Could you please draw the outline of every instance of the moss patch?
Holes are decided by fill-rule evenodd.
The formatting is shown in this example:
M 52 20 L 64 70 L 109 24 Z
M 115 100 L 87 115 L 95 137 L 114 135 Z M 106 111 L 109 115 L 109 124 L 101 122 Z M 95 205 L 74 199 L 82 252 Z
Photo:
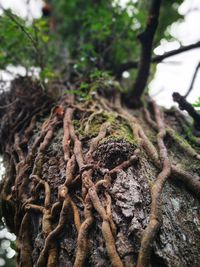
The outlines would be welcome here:
M 85 132 L 85 133 L 88 137 L 92 137 L 98 135 L 100 128 L 103 123 L 108 122 L 111 124 L 108 128 L 108 132 L 107 136 L 100 142 L 102 143 L 106 142 L 108 140 L 124 140 L 132 144 L 135 144 L 136 142 L 133 136 L 132 131 L 128 124 L 122 119 L 119 117 L 113 112 L 103 112 L 99 114 L 98 114 L 91 120 L 87 126 L 89 126 Z

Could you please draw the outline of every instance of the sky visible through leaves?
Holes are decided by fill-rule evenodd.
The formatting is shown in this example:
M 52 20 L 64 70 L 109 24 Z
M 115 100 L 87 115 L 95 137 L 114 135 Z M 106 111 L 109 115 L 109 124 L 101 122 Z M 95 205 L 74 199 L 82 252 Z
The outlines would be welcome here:
M 184 94 L 188 89 L 196 66 L 200 60 L 200 49 L 196 49 L 185 53 L 172 57 L 157 65 L 157 71 L 154 80 L 149 85 L 150 93 L 160 105 L 170 107 L 173 103 L 171 95 L 175 91 Z M 174 23 L 169 29 L 170 32 L 176 40 L 170 42 L 162 39 L 160 45 L 154 50 L 157 55 L 178 48 L 180 45 L 179 40 L 183 45 L 187 45 L 196 42 L 200 40 L 200 0 L 185 0 L 179 8 L 179 13 L 185 16 L 183 21 Z M 0 2 L 4 8 L 10 8 L 17 14 L 25 18 L 39 18 L 41 15 L 42 0 L 0 0 Z M 193 103 L 198 99 L 199 95 L 200 73 L 197 76 L 192 93 L 189 95 L 188 100 Z M 115 0 L 114 3 L 120 3 L 124 7 L 130 0 Z M 10 80 L 10 75 L 0 72 L 0 75 Z M 128 78 L 129 74 L 126 71 L 123 76 Z M 25 72 L 22 68 L 14 71 Z M 29 6 L 27 9 L 27 2 L 29 2 Z M 133 2 L 137 2 L 137 0 L 133 0 Z M 13 71 L 12 67 L 9 68 Z

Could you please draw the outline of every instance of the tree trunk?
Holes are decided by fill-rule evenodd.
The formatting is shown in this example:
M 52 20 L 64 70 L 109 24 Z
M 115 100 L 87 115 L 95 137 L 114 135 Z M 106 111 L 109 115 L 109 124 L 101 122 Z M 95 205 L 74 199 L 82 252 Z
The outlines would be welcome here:
M 1 111 L 0 141 L 6 172 L 1 191 L 3 215 L 9 228 L 17 235 L 17 266 L 29 267 L 58 266 L 99 266 L 149 266 L 176 267 L 199 266 L 200 258 L 200 241 L 199 213 L 198 209 L 200 194 L 198 142 L 197 138 L 185 140 L 179 134 L 185 134 L 183 128 L 183 119 L 178 112 L 162 112 L 154 103 L 149 105 L 149 110 L 128 110 L 120 104 L 118 92 L 114 94 L 99 88 L 90 100 L 79 101 L 71 94 L 66 94 L 56 103 L 46 96 L 37 84 L 29 79 L 19 79 L 14 81 L 11 91 L 1 96 L 1 103 L 12 103 Z M 165 170 L 165 162 L 169 163 Z

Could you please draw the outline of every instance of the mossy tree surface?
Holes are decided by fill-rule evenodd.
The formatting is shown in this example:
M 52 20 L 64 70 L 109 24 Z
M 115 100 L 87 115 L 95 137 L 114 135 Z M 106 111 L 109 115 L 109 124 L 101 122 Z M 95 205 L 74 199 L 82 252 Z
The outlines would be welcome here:
M 41 76 L 39 81 L 31 77 L 21 77 L 14 80 L 9 91 L 2 93 L 0 99 L 0 143 L 6 172 L 1 187 L 2 210 L 7 226 L 17 235 L 17 266 L 30 267 L 73 266 L 77 267 L 86 266 L 142 267 L 153 266 L 176 267 L 199 266 L 200 234 L 199 221 L 200 175 L 199 163 L 200 159 L 199 137 L 194 135 L 192 127 L 184 116 L 177 110 L 165 110 L 147 97 L 130 99 L 135 94 L 134 87 L 127 92 L 121 89 L 120 69 L 118 63 L 124 66 L 122 57 L 130 52 L 130 39 L 134 43 L 134 37 L 138 31 L 129 30 L 121 36 L 116 35 L 132 22 L 133 17 L 127 15 L 127 10 L 123 10 L 109 1 L 88 1 L 83 7 L 82 1 L 51 1 L 53 12 L 49 22 L 50 30 L 42 28 L 50 39 L 54 53 L 49 60 L 42 45 L 30 39 L 32 31 L 26 33 L 27 27 L 22 29 L 40 52 L 43 57 L 29 63 L 41 67 Z M 147 13 L 140 11 L 149 3 L 142 1 L 129 6 L 137 10 L 135 19 L 140 20 L 144 35 L 151 43 L 157 23 L 160 1 L 152 1 L 147 27 L 143 21 Z M 172 13 L 172 21 L 165 18 L 165 1 L 160 12 L 166 20 L 161 23 L 155 43 L 164 29 L 177 17 Z M 96 12 L 106 17 L 105 27 L 93 17 Z M 64 15 L 64 11 L 69 13 L 78 10 L 72 21 Z M 143 70 L 144 62 L 135 62 L 139 67 L 137 82 Z M 126 42 L 117 44 L 115 39 L 124 37 Z M 67 46 L 71 59 L 63 57 Z M 16 24 L 16 18 L 8 12 L 9 19 Z M 150 62 L 144 73 L 148 79 Z M 119 80 L 113 79 L 107 71 L 111 71 Z M 17 20 L 17 25 L 23 27 L 28 26 Z M 134 52 L 138 55 L 139 48 L 136 44 Z M 60 49 L 59 53 L 54 46 L 57 42 Z M 73 30 L 77 27 L 76 40 Z M 141 60 L 148 60 L 144 53 Z M 59 67 L 62 54 L 63 66 Z M 70 60 L 77 64 L 74 69 Z M 41 22 L 34 27 L 43 27 Z M 67 32 L 71 38 L 66 39 Z M 7 65 L 5 60 L 1 66 Z M 110 36 L 113 29 L 114 36 Z M 34 48 L 31 55 L 36 52 Z

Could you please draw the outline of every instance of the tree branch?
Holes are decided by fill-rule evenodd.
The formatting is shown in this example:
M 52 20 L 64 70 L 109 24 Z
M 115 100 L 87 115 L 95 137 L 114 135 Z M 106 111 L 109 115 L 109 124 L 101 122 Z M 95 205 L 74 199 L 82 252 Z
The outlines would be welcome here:
M 179 47 L 181 48 L 177 49 L 167 52 L 162 55 L 152 57 L 151 62 L 154 63 L 159 63 L 163 60 L 169 57 L 180 54 L 181 53 L 186 52 L 193 49 L 200 48 L 200 41 L 199 41 L 195 43 L 190 45 Z M 117 77 L 120 77 L 123 72 L 128 70 L 133 69 L 138 67 L 139 63 L 138 61 L 129 61 L 129 62 L 122 64 L 117 68 L 116 73 Z
M 200 115 L 194 108 L 185 98 L 186 97 L 181 96 L 179 93 L 175 92 L 174 92 L 172 96 L 173 96 L 173 100 L 178 103 L 180 109 L 183 110 L 187 111 L 189 115 L 193 118 L 194 122 L 194 128 L 198 131 L 200 131 Z
M 184 96 L 184 98 L 187 98 L 188 94 L 189 95 L 193 88 L 194 84 L 198 71 L 200 67 L 200 62 L 199 62 L 196 67 L 195 70 L 195 72 L 194 72 L 192 80 L 189 88 L 187 92 Z
M 137 37 L 140 41 L 141 45 L 141 52 L 140 61 L 138 65 L 138 72 L 135 83 L 134 84 L 129 96 L 130 102 L 130 104 L 134 104 L 138 106 L 139 103 L 147 82 L 150 70 L 153 42 L 154 36 L 158 25 L 159 13 L 161 4 L 161 0 L 152 0 L 150 9 L 146 26 L 146 29 Z

